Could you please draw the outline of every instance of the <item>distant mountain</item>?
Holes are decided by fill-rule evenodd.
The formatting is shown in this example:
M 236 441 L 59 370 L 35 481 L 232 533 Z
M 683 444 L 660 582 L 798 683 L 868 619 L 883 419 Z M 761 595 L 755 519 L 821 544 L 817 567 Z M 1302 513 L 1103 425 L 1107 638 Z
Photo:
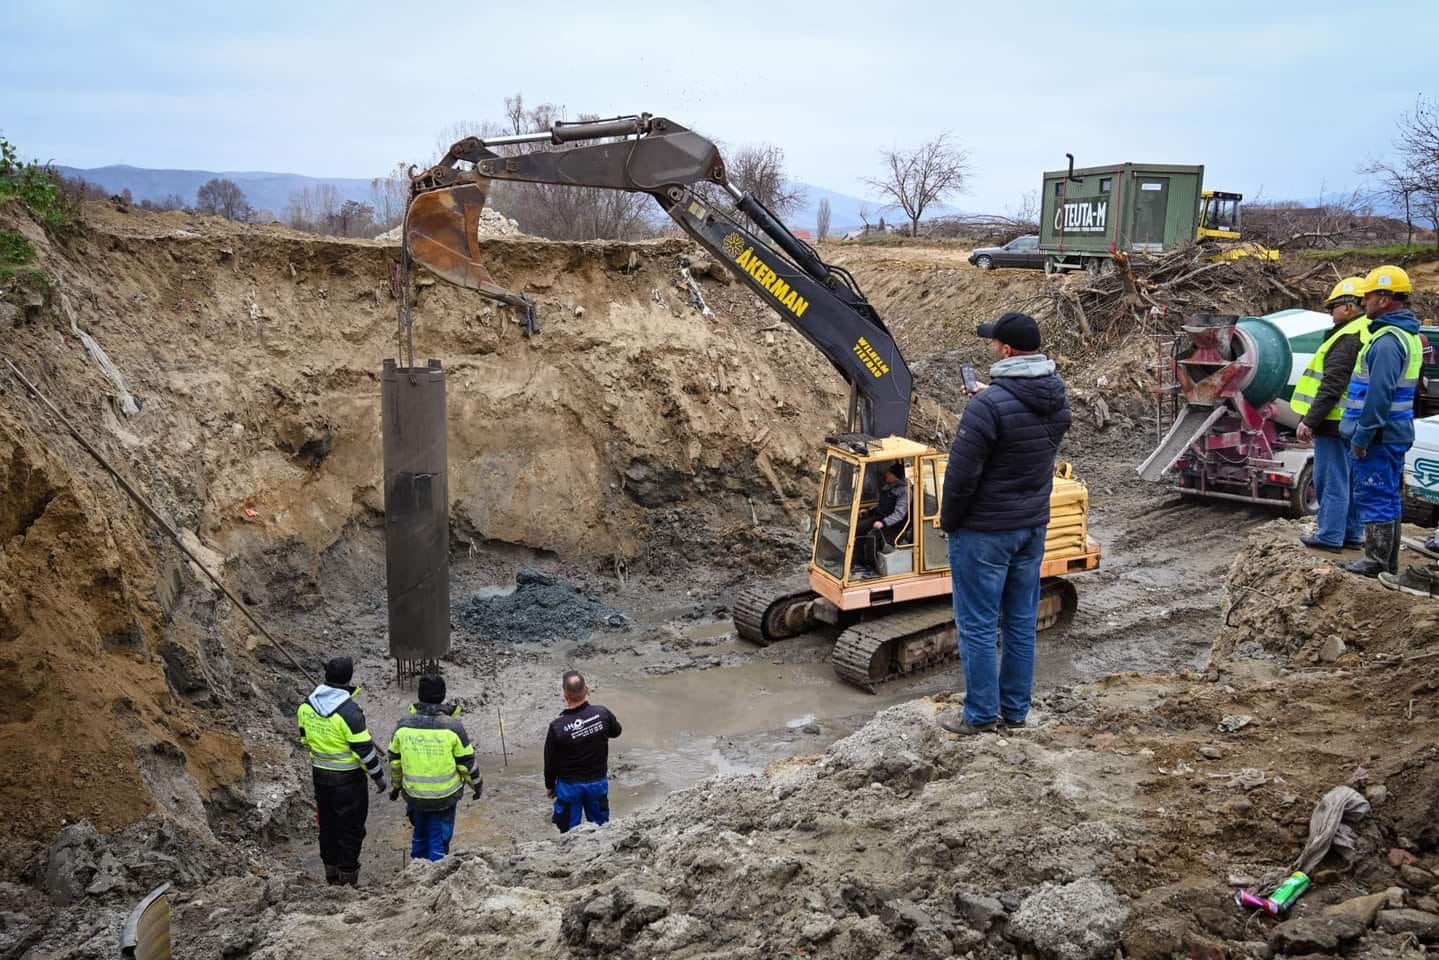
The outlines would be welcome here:
M 369 202 L 371 198 L 370 180 L 348 178 L 319 178 L 294 174 L 263 172 L 225 172 L 151 169 L 122 165 L 83 169 L 57 165 L 57 169 L 68 177 L 79 177 L 113 194 L 128 188 L 136 202 L 147 200 L 160 201 L 172 194 L 180 196 L 188 204 L 193 204 L 199 187 L 215 177 L 230 179 L 241 187 L 250 205 L 257 210 L 267 210 L 279 216 L 288 204 L 292 193 L 323 184 L 332 185 L 345 199 Z
M 293 194 L 306 188 L 326 184 L 333 186 L 343 198 L 366 202 L 371 200 L 370 181 L 365 179 L 317 177 L 286 173 L 153 169 L 122 165 L 87 169 L 57 166 L 58 171 L 69 177 L 79 177 L 113 194 L 129 189 L 135 201 L 149 200 L 160 201 L 173 193 L 192 205 L 200 185 L 216 177 L 231 179 L 240 186 L 252 207 L 281 215 Z M 814 231 L 820 199 L 828 199 L 831 206 L 831 235 L 838 235 L 861 226 L 860 207 L 867 207 L 870 223 L 876 223 L 882 214 L 888 223 L 903 222 L 903 213 L 894 209 L 881 211 L 881 204 L 814 185 L 800 182 L 804 197 L 801 206 L 783 218 L 792 228 Z M 953 208 L 937 204 L 930 215 L 943 216 L 958 212 Z
M 870 222 L 875 225 L 882 216 L 889 224 L 906 222 L 903 212 L 896 208 L 885 208 L 883 204 L 841 193 L 807 183 L 798 182 L 804 193 L 804 200 L 799 208 L 785 217 L 789 227 L 814 231 L 820 199 L 828 199 L 831 207 L 830 235 L 835 236 L 859 228 L 865 220 L 859 215 L 863 206 Z M 940 204 L 926 210 L 926 218 L 950 215 L 959 212 L 954 208 Z

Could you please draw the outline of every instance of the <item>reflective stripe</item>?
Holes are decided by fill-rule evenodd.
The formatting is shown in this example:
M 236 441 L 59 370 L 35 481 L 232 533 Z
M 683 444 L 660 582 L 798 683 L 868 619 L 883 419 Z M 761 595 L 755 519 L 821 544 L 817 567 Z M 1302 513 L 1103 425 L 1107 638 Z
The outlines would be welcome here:
M 1315 353 L 1297 381 L 1289 402 L 1293 412 L 1301 417 L 1309 413 L 1316 399 L 1317 392 L 1322 384 L 1324 367 L 1328 351 L 1340 338 L 1349 335 L 1356 335 L 1360 337 L 1362 351 L 1371 338 L 1368 316 L 1360 316 L 1329 335 Z M 1343 414 L 1343 406 L 1337 402 L 1326 414 L 1326 421 L 1339 421 Z
M 331 753 L 312 751 L 312 757 L 319 759 L 342 760 L 347 760 L 352 758 L 352 752 Z
M 1422 344 L 1418 336 L 1400 328 L 1387 325 L 1371 335 L 1369 342 L 1361 351 L 1344 403 L 1343 419 L 1359 420 L 1366 405 L 1370 383 L 1369 352 L 1382 336 L 1391 335 L 1399 338 L 1407 353 L 1407 361 L 1403 376 L 1396 383 L 1386 418 L 1390 422 L 1405 423 L 1413 420 L 1415 396 L 1423 361 Z
M 407 774 L 404 777 L 405 782 L 426 783 L 447 783 L 453 780 L 458 780 L 458 775 L 454 774 L 447 776 L 418 776 Z

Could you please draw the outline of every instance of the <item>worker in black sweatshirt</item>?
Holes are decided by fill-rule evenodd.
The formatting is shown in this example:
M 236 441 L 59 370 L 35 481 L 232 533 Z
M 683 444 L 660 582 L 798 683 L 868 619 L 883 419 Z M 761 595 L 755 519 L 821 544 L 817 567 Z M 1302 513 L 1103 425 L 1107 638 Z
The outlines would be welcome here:
M 609 740 L 621 736 L 621 726 L 614 714 L 605 707 L 588 701 L 589 692 L 584 677 L 577 672 L 569 671 L 563 675 L 562 688 L 566 708 L 549 726 L 544 749 L 544 773 L 547 796 L 553 800 L 553 821 L 562 834 L 581 823 L 582 815 L 596 825 L 607 823 L 609 815 L 607 768 Z

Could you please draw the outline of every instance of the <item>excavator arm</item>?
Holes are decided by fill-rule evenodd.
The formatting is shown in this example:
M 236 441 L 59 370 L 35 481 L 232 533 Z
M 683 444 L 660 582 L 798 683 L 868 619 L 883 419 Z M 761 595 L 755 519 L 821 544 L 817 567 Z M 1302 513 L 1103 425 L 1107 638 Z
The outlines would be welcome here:
M 797 237 L 757 199 L 729 184 L 719 150 L 710 140 L 667 119 L 643 114 L 605 120 L 554 123 L 548 131 L 456 142 L 439 163 L 413 177 L 404 233 L 406 256 L 446 280 L 526 310 L 527 326 L 533 329 L 533 305 L 527 296 L 499 287 L 479 260 L 477 226 L 492 179 L 611 189 L 648 194 L 688 234 L 711 253 L 829 360 L 851 387 L 849 429 L 878 437 L 906 434 L 912 393 L 911 374 L 890 332 L 846 270 L 825 263 L 814 249 Z M 730 216 L 696 187 L 714 184 L 716 197 L 727 196 L 756 230 Z M 502 157 L 494 148 L 545 141 L 558 148 Z

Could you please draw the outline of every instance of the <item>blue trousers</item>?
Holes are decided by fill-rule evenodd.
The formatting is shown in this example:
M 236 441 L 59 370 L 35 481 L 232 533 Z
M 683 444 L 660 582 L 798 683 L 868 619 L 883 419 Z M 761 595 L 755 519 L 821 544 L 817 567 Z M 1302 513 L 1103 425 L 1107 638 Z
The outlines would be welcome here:
M 961 529 L 949 535 L 948 548 L 952 579 L 954 612 L 966 686 L 963 719 L 975 725 L 992 724 L 999 718 L 1018 723 L 1026 719 L 1030 707 L 1036 642 L 1036 623 L 1040 591 L 1040 574 L 1047 528 L 1040 526 L 1009 531 L 989 532 Z M 996 636 L 1003 633 L 1003 655 L 997 651 Z
M 555 783 L 555 794 L 552 820 L 561 833 L 567 832 L 580 824 L 582 816 L 597 825 L 606 823 L 609 818 L 608 779 L 579 783 L 572 783 L 557 779 Z
M 1340 437 L 1316 435 L 1314 439 L 1314 480 L 1319 503 L 1315 538 L 1326 545 L 1337 547 L 1362 542 L 1363 530 L 1356 497 L 1351 496 L 1352 459 L 1347 441 Z
M 411 850 L 411 859 L 442 860 L 448 853 L 453 834 L 457 805 L 452 805 L 444 809 L 435 811 L 417 809 L 411 804 L 406 811 L 413 827 Z
M 1358 507 L 1361 521 L 1365 524 L 1379 524 L 1396 522 L 1402 518 L 1402 501 L 1401 497 L 1404 457 L 1409 445 L 1374 443 L 1368 448 L 1364 459 L 1353 458 L 1351 453 L 1353 494 Z

